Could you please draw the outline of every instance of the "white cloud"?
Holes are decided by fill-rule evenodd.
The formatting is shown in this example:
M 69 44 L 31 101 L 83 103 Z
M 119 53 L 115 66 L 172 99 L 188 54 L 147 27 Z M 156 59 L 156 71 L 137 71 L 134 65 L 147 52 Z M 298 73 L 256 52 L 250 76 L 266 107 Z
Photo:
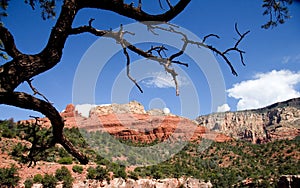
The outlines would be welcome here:
M 166 88 L 175 88 L 175 84 L 173 79 L 171 75 L 165 72 L 155 72 L 151 74 L 152 79 L 148 79 L 144 81 L 143 80 L 143 85 L 144 84 L 148 87 Z M 182 76 L 178 75 L 177 78 L 179 88 L 180 87 L 186 85 L 188 85 L 188 82 L 186 78 Z
M 285 56 L 283 57 L 281 62 L 284 64 L 291 63 L 295 63 L 293 62 L 298 63 L 300 62 L 300 54 L 297 55 L 293 56 Z
M 255 75 L 253 79 L 241 82 L 234 85 L 233 84 L 233 88 L 227 90 L 228 96 L 239 100 L 237 106 L 237 110 L 251 109 L 264 107 L 273 103 L 290 99 L 291 98 L 300 97 L 300 93 L 294 88 L 300 81 L 300 72 L 294 72 L 287 70 L 282 70 L 278 71 L 274 70 L 266 73 L 259 73 Z
M 228 104 L 224 104 L 222 105 L 217 107 L 217 112 L 225 112 L 230 111 L 231 108 L 230 107 Z

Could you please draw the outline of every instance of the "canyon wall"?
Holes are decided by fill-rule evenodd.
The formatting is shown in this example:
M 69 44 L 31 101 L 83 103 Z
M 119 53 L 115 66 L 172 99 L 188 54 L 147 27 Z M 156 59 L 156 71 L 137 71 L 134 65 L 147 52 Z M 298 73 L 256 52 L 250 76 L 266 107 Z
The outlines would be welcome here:
M 287 101 L 274 104 L 261 109 L 231 112 L 216 113 L 208 115 L 203 116 L 199 116 L 196 121 L 199 125 L 218 132 L 222 133 L 235 139 L 241 139 L 250 141 L 254 143 L 258 143 L 281 139 L 292 139 L 300 135 L 300 98 L 292 99 Z

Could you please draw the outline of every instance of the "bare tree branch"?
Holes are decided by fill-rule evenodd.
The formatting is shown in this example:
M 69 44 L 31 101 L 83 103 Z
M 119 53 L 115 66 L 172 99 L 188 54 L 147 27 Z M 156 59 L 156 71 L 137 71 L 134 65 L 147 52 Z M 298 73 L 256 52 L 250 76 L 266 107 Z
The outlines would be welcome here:
M 147 53 L 151 53 L 151 55 L 153 51 L 156 51 L 159 56 L 159 57 L 163 58 L 162 54 L 160 53 L 163 53 L 165 57 L 167 56 L 165 51 L 169 50 L 164 46 L 162 45 L 160 46 L 151 46 L 151 48 L 147 51 L 145 52 Z
M 216 54 L 221 56 L 223 60 L 227 63 L 231 70 L 232 74 L 236 76 L 238 75 L 233 66 L 231 62 L 227 56 L 228 52 L 233 51 L 238 52 L 240 56 L 240 59 L 243 65 L 245 65 L 243 55 L 245 52 L 239 49 L 238 46 L 240 43 L 250 31 L 244 32 L 246 33 L 241 34 L 238 29 L 237 24 L 235 24 L 235 29 L 240 38 L 237 41 L 234 46 L 234 47 L 226 49 L 224 52 L 221 51 L 211 45 L 208 45 L 204 43 L 209 37 L 213 37 L 220 38 L 219 36 L 214 34 L 210 34 L 204 37 L 204 38 L 201 42 L 189 40 L 187 36 L 183 33 L 179 31 L 176 31 L 172 25 L 166 28 L 155 25 L 148 25 L 148 29 L 152 32 L 155 33 L 154 29 L 159 29 L 165 31 L 178 34 L 182 36 L 183 38 L 184 43 L 182 47 L 181 51 L 178 52 L 172 55 L 170 58 L 172 60 L 176 57 L 177 57 L 181 56 L 184 52 L 188 44 L 191 44 L 196 45 L 199 47 L 204 47 L 209 49 Z
M 27 82 L 29 86 L 34 93 L 33 95 L 37 95 L 35 94 L 42 96 L 40 97 L 44 97 L 42 98 L 49 103 L 51 102 L 46 98 L 46 96 L 41 93 L 32 85 L 32 80 L 34 79 L 29 79 L 31 80 L 27 80 Z
M 173 9 L 173 7 L 170 1 L 171 0 L 166 0 L 167 3 L 170 9 Z
M 134 83 L 141 93 L 143 93 L 143 91 L 141 87 L 140 86 L 136 81 L 130 74 L 130 57 L 126 49 L 126 47 L 123 47 L 123 53 L 124 53 L 126 57 L 126 60 L 127 64 L 126 62 L 127 72 L 127 77 Z
M 208 38 L 211 37 L 215 37 L 219 39 L 221 38 L 217 35 L 215 34 L 210 34 L 208 35 L 207 35 L 203 38 L 202 43 L 205 43 Z
M 231 62 L 227 56 L 228 53 L 232 51 L 239 53 L 242 64 L 245 65 L 243 55 L 245 52 L 239 49 L 238 46 L 240 43 L 250 31 L 248 31 L 242 34 L 240 32 L 238 29 L 237 24 L 235 24 L 235 29 L 239 37 L 233 48 L 229 48 L 222 52 L 213 46 L 204 43 L 209 37 L 213 37 L 220 38 L 217 34 L 210 34 L 204 37 L 202 42 L 195 41 L 188 39 L 187 35 L 182 32 L 177 30 L 173 25 L 169 24 L 165 27 L 160 26 L 156 25 L 147 24 L 147 29 L 155 35 L 158 35 L 155 30 L 160 30 L 181 35 L 183 43 L 181 50 L 173 54 L 168 57 L 165 52 L 167 48 L 163 46 L 152 46 L 149 50 L 145 51 L 134 46 L 124 39 L 124 33 L 130 33 L 127 31 L 123 31 L 123 27 L 117 32 L 98 30 L 89 26 L 82 26 L 78 28 L 74 28 L 71 33 L 77 34 L 85 32 L 91 33 L 97 36 L 101 36 L 113 38 L 122 45 L 123 51 L 126 57 L 127 61 L 127 70 L 129 70 L 130 62 L 130 58 L 128 53 L 127 48 L 133 52 L 142 56 L 148 58 L 157 62 L 164 67 L 165 71 L 171 75 L 175 84 L 176 90 L 176 95 L 179 95 L 179 90 L 176 71 L 170 67 L 173 63 L 181 65 L 188 67 L 188 64 L 179 61 L 174 59 L 179 57 L 183 55 L 189 43 L 190 44 L 195 45 L 199 47 L 204 47 L 209 49 L 216 54 L 221 56 L 223 60 L 227 63 L 231 70 L 232 74 L 236 76 L 238 75 L 233 66 Z M 142 93 L 142 91 L 140 87 L 132 77 L 128 73 L 128 78 L 135 83 L 135 84 L 139 89 Z M 157 52 L 158 56 L 153 55 L 153 51 Z M 163 58 L 161 52 L 165 53 Z

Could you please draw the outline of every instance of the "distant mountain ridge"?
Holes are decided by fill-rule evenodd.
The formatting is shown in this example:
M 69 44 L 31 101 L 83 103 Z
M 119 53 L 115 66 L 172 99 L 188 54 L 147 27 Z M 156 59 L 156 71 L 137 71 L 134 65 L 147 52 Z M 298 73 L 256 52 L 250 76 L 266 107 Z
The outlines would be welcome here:
M 265 107 L 264 108 L 248 110 L 233 112 L 227 112 L 217 113 L 201 116 L 200 116 L 195 120 L 200 126 L 204 126 L 212 130 L 217 131 L 233 138 L 247 140 L 256 143 L 268 142 L 273 140 L 284 139 L 292 139 L 300 135 L 300 98 L 295 98 L 283 102 L 279 102 Z

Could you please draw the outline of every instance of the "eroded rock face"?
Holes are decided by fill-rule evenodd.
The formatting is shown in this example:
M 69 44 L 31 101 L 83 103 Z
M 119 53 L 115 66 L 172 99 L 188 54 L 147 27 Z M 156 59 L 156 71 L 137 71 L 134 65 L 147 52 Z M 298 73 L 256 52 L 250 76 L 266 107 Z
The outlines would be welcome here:
M 201 138 L 206 138 L 222 142 L 230 140 L 229 136 L 213 132 L 203 126 L 199 126 L 192 121 L 188 119 L 170 114 L 165 114 L 161 111 L 157 110 L 145 111 L 143 106 L 137 102 L 131 102 L 128 104 L 119 105 L 115 104 L 95 107 L 90 112 L 89 118 L 84 118 L 80 116 L 73 117 L 74 120 L 67 120 L 65 124 L 70 124 L 70 122 L 75 121 L 74 123 L 80 128 L 90 131 L 96 131 L 107 132 L 118 138 L 140 142 L 144 142 L 149 143 L 155 141 L 164 141 L 168 139 L 180 139 L 185 141 L 190 140 L 198 140 Z
M 293 99 L 285 102 L 277 103 L 267 107 L 261 109 L 244 111 L 232 112 L 217 113 L 205 116 L 201 116 L 197 118 L 198 124 L 205 127 L 215 131 L 218 131 L 236 139 L 243 139 L 251 141 L 254 143 L 258 143 L 281 139 L 292 139 L 299 135 L 300 135 L 300 98 L 296 99 Z
M 114 114 L 120 114 L 124 113 L 137 114 L 146 114 L 146 112 L 143 105 L 136 101 L 132 101 L 127 104 L 119 104 L 103 105 L 97 106 L 92 109 L 91 108 L 90 115 L 91 117 L 91 114 L 99 114 L 103 115 Z
M 116 137 L 127 140 L 129 139 L 138 142 L 144 142 L 149 143 L 155 141 L 164 141 L 168 139 L 177 139 L 179 138 L 184 141 L 191 140 L 200 140 L 202 137 L 220 142 L 231 140 L 229 137 L 219 133 L 214 132 L 209 129 L 202 126 L 198 126 L 194 121 L 170 114 L 166 114 L 161 110 L 152 110 L 147 112 L 141 104 L 135 101 L 133 101 L 127 104 L 117 104 L 97 106 L 91 109 L 88 118 L 81 116 L 75 109 L 74 105 L 70 104 L 66 108 L 61 114 L 65 121 L 65 127 L 69 128 L 72 127 L 78 127 L 90 131 L 96 131 L 107 132 Z M 46 118 L 40 118 L 42 126 L 50 127 L 51 125 L 50 121 Z M 36 120 L 25 120 L 18 123 L 34 123 Z

